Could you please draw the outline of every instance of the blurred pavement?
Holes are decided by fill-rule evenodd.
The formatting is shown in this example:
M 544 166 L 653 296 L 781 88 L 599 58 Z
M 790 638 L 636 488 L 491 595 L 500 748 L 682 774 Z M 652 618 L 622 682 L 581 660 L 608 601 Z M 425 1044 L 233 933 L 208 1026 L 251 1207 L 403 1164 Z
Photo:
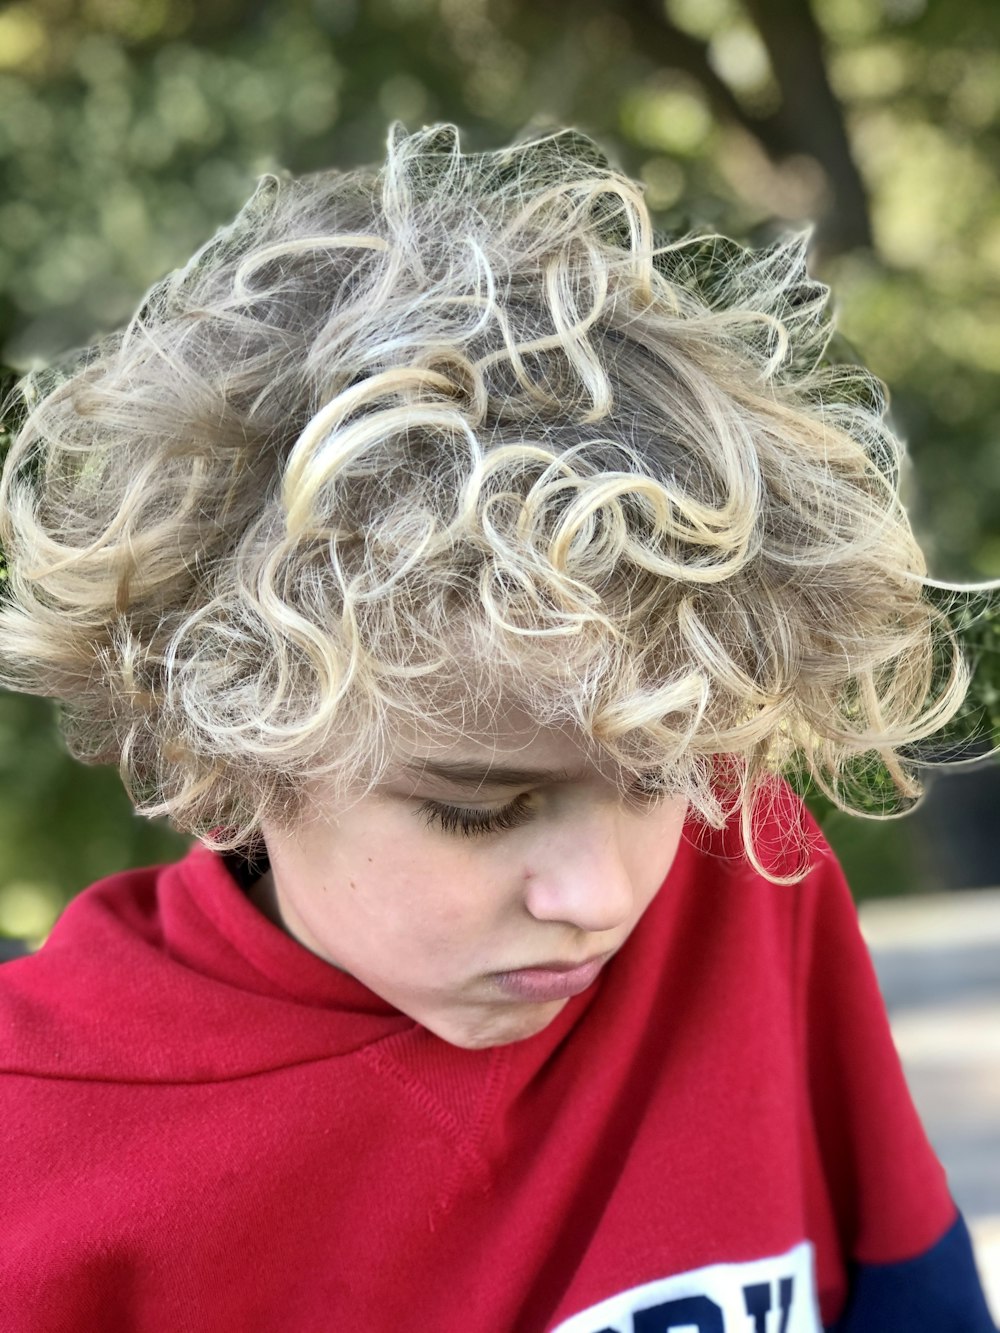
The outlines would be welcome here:
M 861 905 L 861 925 L 873 957 L 910 1087 L 928 1134 L 947 1171 L 955 1200 L 965 1215 L 975 1242 L 980 1272 L 995 1319 L 1000 1323 L 1000 890 L 975 890 L 871 901 Z

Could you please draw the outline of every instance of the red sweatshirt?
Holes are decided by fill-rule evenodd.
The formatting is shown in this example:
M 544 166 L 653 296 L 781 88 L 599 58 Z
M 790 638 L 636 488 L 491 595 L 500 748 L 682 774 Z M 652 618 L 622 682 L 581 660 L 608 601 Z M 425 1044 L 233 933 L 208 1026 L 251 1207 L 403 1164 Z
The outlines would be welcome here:
M 71 903 L 42 951 L 0 968 L 0 1096 L 3 1204 L 0 1240 L 0 1328 L 7 1333 L 403 1333 L 694 1333 L 983 1333 L 991 1328 L 962 1223 L 908 1098 L 850 896 L 831 853 L 821 844 L 808 879 L 790 888 L 765 881 L 740 857 L 732 835 L 691 830 L 667 879 L 631 938 L 590 990 L 570 1001 L 548 1029 L 522 1042 L 475 1052 L 450 1047 L 282 933 L 250 904 L 228 860 L 197 846 L 178 864 L 116 875 L 95 885 Z

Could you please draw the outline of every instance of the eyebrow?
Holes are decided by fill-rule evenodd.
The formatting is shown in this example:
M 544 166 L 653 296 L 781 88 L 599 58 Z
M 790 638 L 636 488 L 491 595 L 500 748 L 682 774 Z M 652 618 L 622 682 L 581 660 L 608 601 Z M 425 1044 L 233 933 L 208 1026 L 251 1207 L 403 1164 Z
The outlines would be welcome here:
M 440 762 L 429 759 L 411 761 L 403 766 L 406 771 L 422 776 L 436 777 L 460 787 L 475 789 L 484 785 L 510 787 L 546 783 L 565 782 L 573 776 L 566 768 L 521 768 L 516 766 L 483 764 L 475 761 Z

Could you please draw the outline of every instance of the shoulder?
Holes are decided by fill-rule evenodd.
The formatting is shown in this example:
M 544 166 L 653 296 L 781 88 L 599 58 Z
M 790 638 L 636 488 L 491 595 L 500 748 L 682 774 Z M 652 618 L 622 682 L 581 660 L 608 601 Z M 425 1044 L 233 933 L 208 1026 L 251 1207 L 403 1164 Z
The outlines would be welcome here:
M 203 919 L 192 899 L 192 888 L 226 872 L 205 848 L 194 847 L 179 862 L 121 871 L 97 881 L 74 898 L 58 919 L 46 943 L 35 953 L 9 961 L 0 967 L 0 1071 L 56 1078 L 106 1078 L 116 1064 L 111 1054 L 152 1048 L 152 1037 L 177 1026 L 177 1007 L 195 974 L 182 961 L 183 940 L 203 933 Z
M 91 1023 L 105 1016 L 116 992 L 120 993 L 145 956 L 156 951 L 158 932 L 156 891 L 159 868 L 126 871 L 95 883 L 76 897 L 66 908 L 46 942 L 37 952 L 7 962 L 0 969 L 0 1070 L 57 1074 L 70 1050 L 78 1049 Z
M 735 956 L 743 953 L 748 967 L 779 966 L 802 979 L 815 961 L 815 940 L 834 923 L 840 942 L 861 944 L 856 907 L 836 855 L 804 802 L 785 782 L 775 779 L 762 791 L 745 826 L 737 813 L 720 829 L 712 829 L 695 820 L 689 821 L 675 867 L 663 888 L 685 904 L 686 918 L 705 943 L 716 938 Z M 748 838 L 754 855 L 748 854 Z

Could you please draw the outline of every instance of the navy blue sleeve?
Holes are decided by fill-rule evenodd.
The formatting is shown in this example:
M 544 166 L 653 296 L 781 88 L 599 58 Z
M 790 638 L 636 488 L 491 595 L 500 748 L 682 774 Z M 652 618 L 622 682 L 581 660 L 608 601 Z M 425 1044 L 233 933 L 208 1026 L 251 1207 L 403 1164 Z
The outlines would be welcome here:
M 825 1333 L 997 1333 L 980 1284 L 969 1234 L 961 1215 L 938 1243 L 920 1255 L 895 1264 L 859 1264 L 852 1273 L 851 1292 L 845 1313 Z

